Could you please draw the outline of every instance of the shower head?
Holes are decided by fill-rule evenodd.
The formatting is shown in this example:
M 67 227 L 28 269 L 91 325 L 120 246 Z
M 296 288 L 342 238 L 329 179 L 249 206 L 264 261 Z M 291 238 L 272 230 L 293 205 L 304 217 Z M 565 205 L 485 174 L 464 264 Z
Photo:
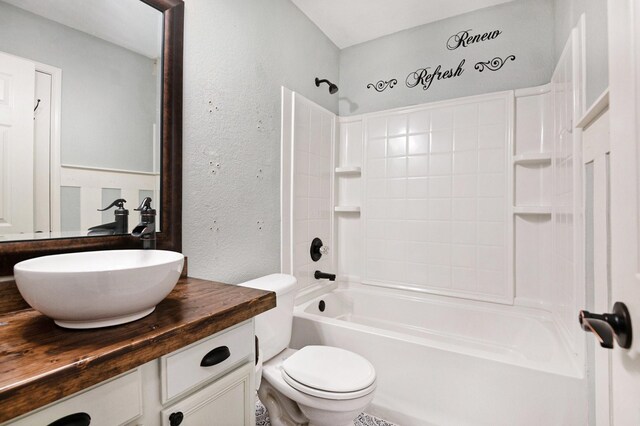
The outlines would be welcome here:
M 327 83 L 329 86 L 329 92 L 330 94 L 334 94 L 338 92 L 338 86 L 332 83 L 328 80 L 326 79 L 322 79 L 322 80 L 316 77 L 315 79 L 315 83 L 317 87 L 319 87 L 321 83 Z

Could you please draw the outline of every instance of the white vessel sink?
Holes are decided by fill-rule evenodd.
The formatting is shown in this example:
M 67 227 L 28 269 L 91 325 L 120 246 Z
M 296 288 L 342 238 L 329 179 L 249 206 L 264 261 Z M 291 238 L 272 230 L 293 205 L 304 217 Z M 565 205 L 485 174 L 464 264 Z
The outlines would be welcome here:
M 14 269 L 15 279 L 21 295 L 34 309 L 51 318 L 60 326 L 68 328 L 96 328 L 116 325 L 136 320 L 153 312 L 155 306 L 167 296 L 175 286 L 179 278 L 183 267 L 184 257 L 181 253 L 158 250 L 114 250 L 52 255 L 26 260 L 15 265 Z

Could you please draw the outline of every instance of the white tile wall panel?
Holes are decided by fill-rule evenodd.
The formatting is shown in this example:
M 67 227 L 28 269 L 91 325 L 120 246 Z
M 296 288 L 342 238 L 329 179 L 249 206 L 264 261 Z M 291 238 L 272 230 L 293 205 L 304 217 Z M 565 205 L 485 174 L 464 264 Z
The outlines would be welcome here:
M 495 99 L 497 100 L 488 101 L 479 106 L 479 119 L 478 121 L 479 125 L 498 124 L 502 123 L 504 115 L 510 113 L 506 110 L 508 109 L 508 104 L 499 99 Z
M 363 168 L 364 196 L 362 219 L 364 231 L 364 282 L 386 285 L 398 285 L 414 289 L 487 300 L 509 302 L 513 296 L 513 282 L 508 276 L 509 242 L 510 169 L 509 165 L 512 104 L 512 92 L 469 98 L 365 116 L 365 163 Z
M 425 133 L 409 135 L 408 140 L 408 147 L 407 151 L 408 155 L 424 155 L 429 153 L 430 141 L 430 135 L 428 131 Z
M 367 130 L 368 138 L 372 139 L 383 138 L 387 138 L 387 119 L 383 115 L 378 117 L 373 117 L 367 120 Z
M 580 68 L 581 64 L 580 55 L 579 37 L 575 28 L 556 67 L 551 83 L 554 106 L 553 152 L 552 159 L 553 174 L 551 203 L 553 207 L 552 224 L 552 285 L 550 289 L 550 296 L 554 313 L 570 339 L 576 353 L 581 352 L 583 335 L 575 325 L 575 314 L 581 307 L 585 292 L 579 290 L 583 285 L 582 273 L 584 268 L 581 257 L 582 249 L 582 242 L 579 237 L 580 233 L 575 234 L 576 227 L 582 230 L 581 203 L 582 186 L 581 179 L 581 150 L 579 134 L 574 130 L 574 124 L 581 115 Z
M 336 116 L 297 94 L 294 94 L 293 117 L 287 121 L 293 121 L 292 143 L 293 147 L 293 162 L 292 236 L 293 245 L 292 260 L 292 270 L 298 281 L 299 291 L 317 282 L 313 276 L 315 269 L 333 273 L 334 267 L 332 255 L 323 256 L 319 262 L 313 262 L 310 257 L 309 248 L 314 237 L 320 237 L 325 245 L 333 250 L 333 233 L 332 228 L 333 212 L 332 191 L 333 179 L 333 148 Z
M 453 109 L 448 107 L 440 108 L 436 107 L 430 111 L 431 115 L 431 131 L 437 131 L 445 129 L 451 129 L 453 126 Z

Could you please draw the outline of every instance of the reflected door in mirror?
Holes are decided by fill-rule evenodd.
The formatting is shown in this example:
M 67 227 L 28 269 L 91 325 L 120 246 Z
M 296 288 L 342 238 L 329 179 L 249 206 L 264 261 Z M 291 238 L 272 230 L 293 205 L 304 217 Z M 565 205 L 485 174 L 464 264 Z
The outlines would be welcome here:
M 35 68 L 33 63 L 11 55 L 0 53 L 0 235 L 27 233 L 33 232 L 33 159 L 34 151 L 32 142 L 34 133 L 33 122 L 33 103 L 35 88 Z

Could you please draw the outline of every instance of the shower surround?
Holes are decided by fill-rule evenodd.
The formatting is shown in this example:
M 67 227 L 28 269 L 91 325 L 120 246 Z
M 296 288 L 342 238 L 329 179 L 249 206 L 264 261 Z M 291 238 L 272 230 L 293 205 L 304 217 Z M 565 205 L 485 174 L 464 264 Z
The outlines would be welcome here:
M 362 354 L 374 364 L 380 382 L 370 412 L 404 425 L 461 424 L 586 424 L 587 404 L 584 334 L 577 325 L 575 314 L 585 301 L 582 225 L 581 133 L 572 126 L 584 112 L 580 30 L 575 28 L 549 85 L 449 100 L 343 118 L 339 118 L 297 94 L 283 89 L 282 213 L 282 271 L 297 276 L 299 285 L 292 341 L 294 347 L 315 344 L 335 345 Z M 331 249 L 318 263 L 310 260 L 309 245 L 316 235 Z M 312 278 L 315 269 L 338 274 L 335 285 Z
M 363 191 L 365 201 L 361 215 L 363 267 L 359 274 L 363 283 L 412 289 L 418 291 L 502 302 L 512 302 L 513 287 L 507 260 L 510 245 L 507 237 L 510 231 L 507 209 L 511 202 L 508 167 L 511 140 L 513 97 L 511 91 L 425 105 L 409 109 L 367 115 L 365 119 Z

